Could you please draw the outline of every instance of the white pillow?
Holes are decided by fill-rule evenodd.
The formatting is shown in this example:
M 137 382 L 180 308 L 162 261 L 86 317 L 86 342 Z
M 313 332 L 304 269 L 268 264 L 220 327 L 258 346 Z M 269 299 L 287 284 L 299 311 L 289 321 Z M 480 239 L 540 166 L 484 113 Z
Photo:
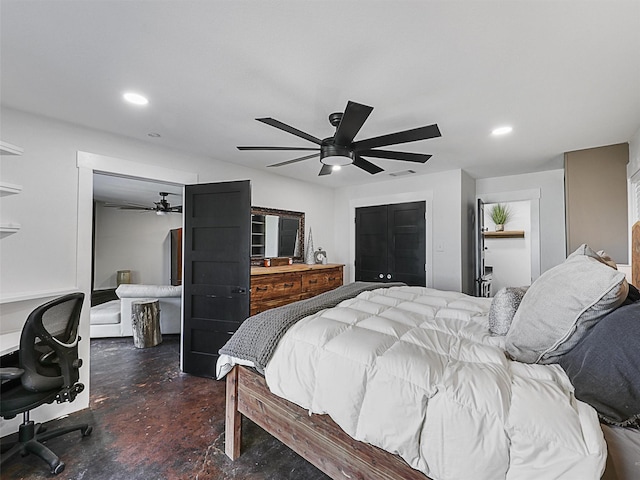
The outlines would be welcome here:
M 558 357 L 570 350 L 601 318 L 621 305 L 627 297 L 629 288 L 624 274 L 610 267 L 600 259 L 594 257 L 595 252 L 583 245 L 561 264 L 547 271 L 534 282 L 524 296 L 514 317 L 505 342 L 505 347 L 508 353 L 513 359 L 527 363 L 556 363 Z

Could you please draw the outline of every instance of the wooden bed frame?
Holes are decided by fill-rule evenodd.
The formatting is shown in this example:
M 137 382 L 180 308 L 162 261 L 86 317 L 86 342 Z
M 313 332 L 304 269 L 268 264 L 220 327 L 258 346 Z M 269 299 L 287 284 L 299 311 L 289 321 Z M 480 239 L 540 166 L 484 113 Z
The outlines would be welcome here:
M 271 393 L 263 377 L 251 369 L 236 365 L 226 376 L 226 405 L 225 450 L 226 455 L 233 460 L 240 456 L 241 446 L 241 414 L 251 420 L 335 480 L 353 479 L 366 480 L 382 479 L 391 480 L 431 480 L 422 473 L 412 468 L 400 457 L 368 444 L 354 440 L 349 436 L 327 415 L 311 415 L 304 409 Z

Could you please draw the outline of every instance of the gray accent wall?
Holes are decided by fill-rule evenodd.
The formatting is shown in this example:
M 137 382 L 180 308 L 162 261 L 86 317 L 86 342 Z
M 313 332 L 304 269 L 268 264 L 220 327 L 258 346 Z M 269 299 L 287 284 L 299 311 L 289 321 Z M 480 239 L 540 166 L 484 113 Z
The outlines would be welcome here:
M 567 255 L 584 243 L 596 250 L 605 250 L 619 264 L 628 264 L 628 206 L 627 183 L 627 164 L 629 160 L 629 145 L 625 143 L 565 153 L 565 187 Z

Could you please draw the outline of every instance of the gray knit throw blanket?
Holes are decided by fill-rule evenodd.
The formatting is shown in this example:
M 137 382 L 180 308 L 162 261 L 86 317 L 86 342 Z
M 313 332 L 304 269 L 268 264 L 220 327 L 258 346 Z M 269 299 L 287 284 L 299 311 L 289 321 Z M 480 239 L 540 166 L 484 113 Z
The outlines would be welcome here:
M 293 303 L 265 311 L 250 317 L 242 323 L 238 329 L 225 345 L 220 349 L 219 353 L 254 362 L 256 368 L 260 373 L 264 373 L 264 369 L 271 357 L 279 341 L 289 328 L 300 320 L 327 308 L 334 307 L 344 300 L 352 298 L 365 291 L 395 286 L 404 286 L 404 283 L 354 282 L 305 300 L 298 301 Z

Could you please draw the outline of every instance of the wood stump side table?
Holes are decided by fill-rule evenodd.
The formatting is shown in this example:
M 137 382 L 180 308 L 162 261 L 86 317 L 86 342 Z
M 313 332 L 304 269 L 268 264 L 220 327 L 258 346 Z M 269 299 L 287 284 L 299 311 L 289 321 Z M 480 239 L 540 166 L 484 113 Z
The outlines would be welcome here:
M 155 346 L 162 342 L 162 338 L 160 328 L 160 311 L 158 299 L 145 299 L 132 302 L 131 307 L 131 312 L 132 326 L 134 345 L 137 348 L 147 348 Z

